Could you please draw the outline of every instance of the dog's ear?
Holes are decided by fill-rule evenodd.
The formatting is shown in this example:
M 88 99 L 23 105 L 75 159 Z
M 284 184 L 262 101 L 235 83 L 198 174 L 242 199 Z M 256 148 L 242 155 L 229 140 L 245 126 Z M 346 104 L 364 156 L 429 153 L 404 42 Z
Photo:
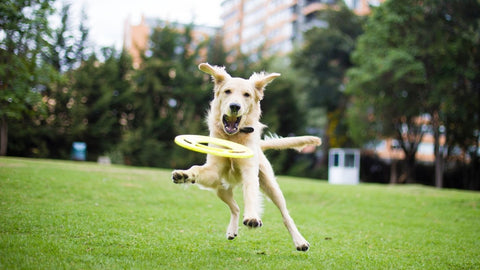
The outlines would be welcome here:
M 226 79 L 231 78 L 229 74 L 225 71 L 225 67 L 213 66 L 207 63 L 202 63 L 198 66 L 199 70 L 211 75 L 213 80 L 214 80 L 215 84 L 219 85 L 223 83 Z
M 262 100 L 265 86 L 275 79 L 281 75 L 280 73 L 272 73 L 270 74 L 263 72 L 259 73 L 253 73 L 249 79 L 251 81 L 252 81 L 256 90 L 257 91 L 259 100 Z

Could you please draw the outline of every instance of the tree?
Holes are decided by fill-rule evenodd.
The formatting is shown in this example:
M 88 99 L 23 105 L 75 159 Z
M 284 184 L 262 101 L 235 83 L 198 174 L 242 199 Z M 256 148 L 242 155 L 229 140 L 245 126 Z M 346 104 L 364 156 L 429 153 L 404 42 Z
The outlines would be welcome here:
M 43 51 L 43 58 L 46 63 L 50 63 L 57 72 L 58 76 L 50 83 L 42 94 L 47 106 L 47 115 L 32 120 L 31 126 L 35 126 L 35 133 L 25 136 L 39 139 L 35 142 L 36 153 L 30 153 L 29 149 L 24 149 L 16 154 L 28 155 L 33 154 L 38 157 L 63 158 L 69 158 L 72 142 L 79 139 L 82 122 L 86 109 L 83 105 L 88 98 L 85 93 L 79 93 L 77 86 L 78 79 L 84 70 L 89 70 L 87 66 L 92 66 L 93 70 L 102 68 L 94 54 L 88 56 L 87 47 L 89 29 L 85 27 L 87 18 L 83 9 L 79 26 L 77 30 L 71 28 L 69 15 L 70 5 L 65 4 L 58 15 L 61 23 L 53 32 L 52 39 L 48 46 L 48 50 Z M 91 76 L 87 75 L 81 78 L 82 82 L 94 79 L 96 72 L 92 72 Z M 115 77 L 114 83 L 120 83 Z
M 74 51 L 75 51 L 75 58 L 78 62 L 76 63 L 81 63 L 87 59 L 88 55 L 88 44 L 89 30 L 86 24 L 86 23 L 88 19 L 85 9 L 83 8 L 81 12 L 81 18 L 79 27 L 78 31 L 80 35 L 80 37 L 76 44 Z
M 355 52 L 353 60 L 362 63 L 361 68 L 353 69 L 349 72 L 350 80 L 346 90 L 353 96 L 353 105 L 349 110 L 349 123 L 352 128 L 351 131 L 359 144 L 364 143 L 369 140 L 383 136 L 392 136 L 397 138 L 405 154 L 406 167 L 403 175 L 399 178 L 403 181 L 412 181 L 416 153 L 425 131 L 416 119 L 423 113 L 425 98 L 422 91 L 424 74 L 423 68 L 408 54 L 398 50 L 389 50 L 375 56 L 375 62 L 372 55 L 367 55 Z M 364 43 L 360 37 L 358 52 L 364 52 Z M 397 182 L 394 170 L 390 182 Z M 368 131 L 373 137 L 366 136 Z M 369 58 L 369 62 L 364 58 Z M 408 79 L 404 78 L 409 75 Z
M 52 74 L 52 70 L 49 65 L 40 61 L 40 54 L 44 48 L 51 33 L 47 18 L 53 11 L 52 0 L 23 1 L 7 0 L 0 3 L 0 79 L 0 126 L 0 155 L 7 155 L 8 127 L 9 122 L 22 119 L 23 116 L 35 114 L 41 111 L 43 106 L 40 93 L 49 81 Z
M 9 143 L 13 155 L 69 159 L 71 146 L 74 141 L 82 141 L 88 144 L 88 160 L 96 160 L 99 155 L 111 154 L 117 154 L 117 146 L 123 138 L 126 131 L 131 127 L 133 102 L 133 91 L 132 82 L 129 78 L 132 71 L 130 58 L 127 52 L 118 53 L 112 48 L 103 48 L 101 57 L 105 62 L 100 62 L 95 54 L 90 55 L 78 68 L 69 70 L 59 76 L 60 80 L 52 81 L 43 94 L 47 112 L 43 115 L 28 117 L 24 118 L 22 122 L 16 122 L 11 126 L 16 130 L 15 136 Z M 116 161 L 120 162 L 122 157 L 118 156 Z
M 224 47 L 223 41 L 224 37 L 222 33 L 221 32 L 217 32 L 214 37 L 210 37 L 208 41 L 207 52 L 207 61 L 208 63 L 212 63 L 219 66 L 226 66 L 227 64 L 227 54 Z
M 303 76 L 307 78 L 308 82 L 304 91 L 306 92 L 306 107 L 310 108 L 310 112 L 317 112 L 319 108 L 325 110 L 327 115 L 326 132 L 323 142 L 323 146 L 326 152 L 331 147 L 341 147 L 349 144 L 350 139 L 346 130 L 346 123 L 343 121 L 348 99 L 344 92 L 346 70 L 352 66 L 350 56 L 355 47 L 357 38 L 362 32 L 363 18 L 356 15 L 342 3 L 338 5 L 338 9 L 334 8 L 328 9 L 320 13 L 319 20 L 326 22 L 327 26 L 320 28 L 313 28 L 304 34 L 305 38 L 304 45 L 293 57 L 294 66 L 301 71 Z M 311 114 L 308 118 L 314 119 L 318 119 L 318 117 Z M 316 123 L 317 128 L 322 128 Z
M 71 31 L 69 23 L 69 15 L 70 5 L 64 3 L 59 15 L 60 17 L 60 25 L 57 29 L 53 29 L 52 34 L 53 41 L 48 46 L 49 50 L 44 52 L 43 53 L 43 60 L 48 63 L 49 63 L 58 71 L 64 72 L 67 70 L 71 69 L 75 61 L 74 54 L 74 38 Z
M 128 162 L 132 164 L 147 166 L 179 166 L 184 166 L 195 157 L 191 155 L 186 158 L 171 158 L 177 154 L 177 150 L 172 144 L 172 140 L 176 135 L 186 133 L 207 133 L 203 121 L 211 93 L 209 86 L 209 78 L 198 71 L 197 66 L 200 51 L 204 44 L 196 44 L 192 38 L 192 26 L 188 26 L 182 31 L 170 25 L 155 28 L 150 38 L 149 48 L 144 57 L 139 69 L 134 76 L 135 90 L 132 126 L 120 148 L 124 152 Z
M 435 183 L 437 187 L 443 187 L 443 172 L 444 154 L 440 147 L 440 130 L 445 129 L 445 133 L 451 144 L 460 146 L 467 152 L 470 146 L 478 145 L 478 137 L 473 134 L 480 129 L 479 114 L 480 103 L 479 94 L 478 78 L 479 68 L 478 48 L 480 44 L 479 36 L 480 30 L 480 3 L 474 0 L 460 1 L 428 1 L 424 3 L 425 26 L 435 29 L 435 31 L 425 31 L 425 40 L 420 40 L 420 46 L 424 46 L 425 52 L 420 58 L 426 68 L 428 88 L 430 92 L 428 110 L 432 118 L 431 123 L 435 140 Z M 456 124 L 450 121 L 454 119 L 460 120 L 462 117 L 464 121 L 459 122 L 466 127 L 452 127 Z M 465 132 L 466 137 L 458 136 L 459 129 Z M 463 104 L 466 108 L 460 108 L 455 104 Z M 473 158 L 478 160 L 478 154 L 474 153 Z M 467 110 L 468 116 L 464 117 Z
M 60 89 L 57 95 L 57 105 L 58 125 L 56 131 L 64 134 L 58 134 L 61 140 L 66 140 L 64 150 L 67 150 L 73 141 L 78 140 L 86 142 L 89 150 L 89 159 L 95 159 L 99 156 L 115 150 L 116 146 L 123 138 L 124 132 L 128 127 L 133 107 L 133 92 L 132 83 L 128 78 L 131 74 L 131 60 L 126 51 L 117 54 L 114 48 L 102 48 L 102 57 L 105 61 L 101 64 L 94 53 L 77 69 L 71 70 L 66 74 L 70 83 L 66 88 Z M 65 153 L 59 153 L 64 157 Z
M 407 168 L 405 173 L 408 180 L 413 180 L 413 169 L 415 154 L 423 135 L 428 129 L 420 119 L 430 119 L 429 125 L 433 132 L 435 140 L 436 172 L 437 186 L 441 187 L 441 177 L 443 173 L 441 166 L 443 156 L 440 151 L 439 134 L 441 127 L 445 125 L 448 116 L 456 115 L 459 111 L 447 106 L 459 101 L 458 91 L 471 84 L 476 75 L 474 59 L 478 59 L 474 47 L 478 47 L 478 25 L 479 3 L 475 1 L 410 1 L 387 1 L 376 9 L 369 19 L 364 33 L 359 39 L 357 48 L 353 56 L 353 60 L 356 66 L 349 71 L 350 81 L 346 90 L 354 96 L 350 116 L 351 127 L 361 124 L 360 119 L 366 119 L 369 130 L 375 129 L 374 135 L 395 136 L 400 142 L 405 153 Z M 361 134 L 365 129 L 351 128 L 358 131 L 356 138 L 367 138 Z

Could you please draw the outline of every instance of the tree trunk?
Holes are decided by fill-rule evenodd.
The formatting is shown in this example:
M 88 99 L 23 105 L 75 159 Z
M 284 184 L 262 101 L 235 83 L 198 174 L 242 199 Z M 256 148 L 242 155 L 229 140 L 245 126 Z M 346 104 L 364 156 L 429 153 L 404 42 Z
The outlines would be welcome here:
M 422 140 L 424 133 L 421 128 L 417 129 L 410 125 L 411 132 L 410 129 L 404 136 L 400 128 L 396 128 L 397 134 L 397 138 L 399 141 L 401 147 L 405 154 L 404 165 L 402 169 L 401 174 L 398 179 L 398 183 L 415 183 L 415 168 L 416 154 L 419 145 Z
M 407 154 L 405 158 L 405 166 L 404 171 L 400 177 L 399 182 L 402 183 L 416 183 L 415 166 L 416 161 L 415 156 L 416 151 L 412 151 Z
M 440 188 L 444 187 L 443 186 L 443 165 L 444 161 L 443 156 L 441 153 L 436 153 L 435 156 L 435 187 Z
M 390 173 L 390 184 L 396 184 L 398 183 L 397 168 L 398 160 L 392 158 L 391 162 Z
M 443 186 L 443 161 L 444 159 L 442 151 L 440 151 L 440 132 L 439 127 L 440 129 L 439 116 L 438 111 L 433 112 L 432 126 L 434 134 L 434 152 L 435 160 L 434 164 L 435 168 L 435 187 L 440 188 L 444 187 Z
M 6 156 L 7 152 L 8 136 L 8 125 L 6 120 L 6 116 L 2 116 L 0 127 L 0 156 Z

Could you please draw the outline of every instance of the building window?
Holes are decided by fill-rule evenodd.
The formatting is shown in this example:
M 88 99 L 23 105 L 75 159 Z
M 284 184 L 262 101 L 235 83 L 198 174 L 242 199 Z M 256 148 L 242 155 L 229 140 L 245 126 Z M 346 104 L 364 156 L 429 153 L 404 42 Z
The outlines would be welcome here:
M 345 161 L 344 167 L 350 168 L 354 168 L 355 166 L 355 156 L 352 152 L 352 154 L 345 154 L 345 159 L 344 163 Z
M 339 167 L 340 163 L 340 157 L 339 153 L 335 153 L 333 157 L 333 166 L 335 167 Z

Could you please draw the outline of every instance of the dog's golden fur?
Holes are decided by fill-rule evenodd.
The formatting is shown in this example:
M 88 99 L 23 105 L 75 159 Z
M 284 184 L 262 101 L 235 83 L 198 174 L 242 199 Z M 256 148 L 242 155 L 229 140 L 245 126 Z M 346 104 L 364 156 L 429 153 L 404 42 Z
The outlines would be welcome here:
M 231 77 L 223 67 L 212 66 L 207 63 L 203 63 L 198 66 L 200 70 L 211 75 L 214 82 L 214 97 L 210 104 L 210 110 L 208 114 L 207 121 L 211 137 L 229 140 L 249 147 L 254 153 L 253 158 L 236 159 L 207 155 L 206 163 L 201 166 L 193 166 L 187 170 L 173 170 L 172 177 L 174 183 L 196 183 L 202 186 L 215 190 L 219 198 L 227 204 L 231 211 L 231 217 L 227 232 L 227 238 L 231 240 L 237 236 L 240 209 L 233 197 L 233 188 L 238 185 L 243 186 L 244 206 L 243 224 L 253 228 L 262 226 L 261 215 L 261 198 L 260 189 L 274 202 L 281 212 L 285 225 L 290 233 L 297 250 L 304 251 L 309 250 L 309 244 L 299 232 L 288 212 L 284 197 L 276 181 L 272 167 L 262 151 L 266 149 L 276 149 L 299 148 L 312 144 L 317 145 L 321 143 L 319 137 L 308 136 L 281 138 L 274 138 L 267 140 L 261 140 L 261 133 L 265 126 L 259 121 L 261 115 L 260 102 L 263 98 L 265 86 L 281 74 L 275 73 L 255 73 L 248 79 Z

